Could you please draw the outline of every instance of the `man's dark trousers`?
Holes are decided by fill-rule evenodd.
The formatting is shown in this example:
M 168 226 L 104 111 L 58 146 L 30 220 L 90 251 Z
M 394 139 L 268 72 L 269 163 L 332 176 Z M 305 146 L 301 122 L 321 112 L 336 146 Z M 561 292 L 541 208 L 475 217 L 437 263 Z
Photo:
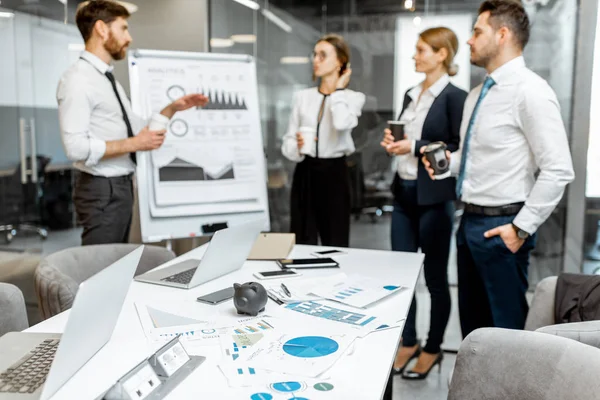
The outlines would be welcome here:
M 127 243 L 131 224 L 134 201 L 132 175 L 113 177 L 101 177 L 79 172 L 76 180 L 73 198 L 79 223 L 83 226 L 82 245 L 114 243 Z
M 464 213 L 457 235 L 458 292 L 459 296 L 459 309 L 462 334 L 464 338 L 473 330 L 483 327 L 497 327 L 513 329 L 523 329 L 528 310 L 528 305 L 525 294 L 528 288 L 528 277 L 529 255 L 535 244 L 535 235 L 528 238 L 516 254 L 511 253 L 499 235 L 486 240 L 484 233 L 489 230 L 512 222 L 516 216 L 487 216 Z

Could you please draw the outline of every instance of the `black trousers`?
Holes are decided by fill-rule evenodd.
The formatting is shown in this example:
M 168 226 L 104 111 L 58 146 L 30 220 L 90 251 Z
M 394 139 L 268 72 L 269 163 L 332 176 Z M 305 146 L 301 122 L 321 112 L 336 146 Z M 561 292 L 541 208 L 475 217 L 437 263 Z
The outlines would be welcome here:
M 451 201 L 430 205 L 417 205 L 417 181 L 404 181 L 396 189 L 394 210 L 392 216 L 392 250 L 396 251 L 415 252 L 420 248 L 425 255 L 424 266 L 424 273 L 427 286 L 431 297 L 430 326 L 427 342 L 424 348 L 426 352 L 435 354 L 440 352 L 446 327 L 450 316 L 451 304 L 448 281 L 447 270 L 453 221 L 454 205 Z M 405 324 L 402 337 L 402 346 L 413 346 L 418 343 L 416 328 L 416 299 L 414 296 Z
M 79 223 L 83 226 L 82 245 L 117 243 L 127 243 L 131 224 L 133 209 L 133 188 L 132 175 L 110 178 L 95 176 L 86 173 L 80 172 L 76 180 L 73 197 L 75 207 Z
M 318 159 L 307 156 L 295 169 L 291 193 L 291 232 L 296 234 L 296 243 L 301 244 L 317 245 L 320 236 L 322 246 L 331 246 L 348 247 L 349 243 L 350 217 L 350 179 L 345 157 L 330 159 Z

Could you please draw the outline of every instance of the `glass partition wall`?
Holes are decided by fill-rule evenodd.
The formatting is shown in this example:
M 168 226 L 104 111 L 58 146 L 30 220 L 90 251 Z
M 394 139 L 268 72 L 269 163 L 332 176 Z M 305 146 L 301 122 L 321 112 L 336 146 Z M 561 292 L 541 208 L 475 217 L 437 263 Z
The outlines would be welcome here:
M 8 251 L 41 251 L 47 234 L 46 228 L 65 228 L 73 225 L 70 201 L 64 190 L 70 186 L 70 164 L 61 145 L 56 99 L 56 88 L 61 75 L 77 58 L 84 46 L 76 26 L 61 21 L 0 7 L 0 51 L 3 55 L 0 60 L 0 162 L 0 249 Z M 2 2 L 8 6 L 11 2 Z

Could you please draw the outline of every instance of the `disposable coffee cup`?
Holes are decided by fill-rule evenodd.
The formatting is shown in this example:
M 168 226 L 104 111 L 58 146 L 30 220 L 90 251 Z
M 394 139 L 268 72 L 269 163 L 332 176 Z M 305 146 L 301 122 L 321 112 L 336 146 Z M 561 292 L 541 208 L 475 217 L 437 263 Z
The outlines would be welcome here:
M 315 139 L 316 135 L 316 129 L 309 127 L 305 126 L 299 128 L 299 131 L 303 137 L 304 143 L 300 151 L 301 154 L 309 155 L 314 157 L 316 154 L 316 143 Z
M 388 122 L 388 126 L 391 131 L 395 141 L 403 140 L 405 137 L 404 126 L 405 128 L 405 122 L 403 121 L 391 120 L 389 121 Z
M 170 119 L 165 116 L 161 114 L 154 114 L 151 119 L 149 124 L 148 129 L 152 131 L 156 131 L 167 130 L 167 129 Z
M 429 162 L 434 171 L 434 176 L 436 180 L 444 179 L 449 177 L 451 173 L 449 169 L 449 164 L 448 160 L 446 156 L 446 151 L 447 147 L 444 142 L 433 142 L 426 146 L 424 153 L 426 158 Z

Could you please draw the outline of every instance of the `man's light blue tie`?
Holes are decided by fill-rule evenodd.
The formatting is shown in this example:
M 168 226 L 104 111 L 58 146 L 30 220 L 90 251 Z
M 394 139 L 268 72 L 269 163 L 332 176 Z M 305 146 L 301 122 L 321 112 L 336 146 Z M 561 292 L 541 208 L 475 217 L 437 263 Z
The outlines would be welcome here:
M 462 192 L 462 186 L 464 181 L 466 164 L 470 141 L 475 124 L 476 116 L 481 103 L 483 99 L 487 94 L 495 82 L 489 75 L 485 80 L 478 99 L 472 113 L 464 140 L 459 173 L 457 181 L 456 190 L 457 199 L 460 199 Z

